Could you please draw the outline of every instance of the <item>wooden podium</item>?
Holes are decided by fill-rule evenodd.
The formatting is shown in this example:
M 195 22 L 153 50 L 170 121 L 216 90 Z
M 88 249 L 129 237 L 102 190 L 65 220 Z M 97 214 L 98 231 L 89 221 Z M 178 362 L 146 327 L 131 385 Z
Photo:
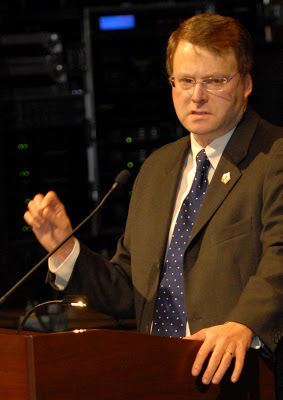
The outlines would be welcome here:
M 221 385 L 203 386 L 199 379 L 193 378 L 190 372 L 195 355 L 200 345 L 199 342 L 151 336 L 127 331 L 101 330 L 89 330 L 77 333 L 73 332 L 43 334 L 22 332 L 19 336 L 14 330 L 0 329 L 0 352 L 1 356 L 0 377 L 0 399 L 11 400 L 113 400 L 197 400 L 202 399 L 275 400 L 275 392 L 273 374 L 264 360 L 257 355 L 256 351 L 250 350 L 247 356 L 246 366 L 240 381 L 234 385 L 229 382 L 229 376 L 225 377 Z

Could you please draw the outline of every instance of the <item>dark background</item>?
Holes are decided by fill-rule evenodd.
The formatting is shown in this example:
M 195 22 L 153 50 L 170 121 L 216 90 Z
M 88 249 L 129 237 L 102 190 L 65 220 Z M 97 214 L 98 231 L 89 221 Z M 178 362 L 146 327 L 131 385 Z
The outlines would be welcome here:
M 28 201 L 38 192 L 56 191 L 64 202 L 74 225 L 87 215 L 110 186 L 117 173 L 124 168 L 132 170 L 132 180 L 143 160 L 156 148 L 185 134 L 176 119 L 171 102 L 171 94 L 165 71 L 165 50 L 167 38 L 180 21 L 199 12 L 210 11 L 237 17 L 251 31 L 255 44 L 254 92 L 249 101 L 262 116 L 279 125 L 283 125 L 283 1 L 262 0 L 192 1 L 79 1 L 71 0 L 59 1 L 0 1 L 0 118 L 1 122 L 0 177 L 1 190 L 0 203 L 1 242 L 0 253 L 0 281 L 1 295 L 46 254 L 37 243 L 22 217 Z M 108 256 L 112 254 L 125 221 L 131 186 L 114 195 L 97 218 L 81 230 L 79 237 L 96 250 Z M 44 282 L 47 269 L 46 265 L 9 298 L 2 308 L 25 308 L 32 304 L 56 297 L 55 293 Z M 101 30 L 100 16 L 133 15 L 135 20 L 134 29 Z

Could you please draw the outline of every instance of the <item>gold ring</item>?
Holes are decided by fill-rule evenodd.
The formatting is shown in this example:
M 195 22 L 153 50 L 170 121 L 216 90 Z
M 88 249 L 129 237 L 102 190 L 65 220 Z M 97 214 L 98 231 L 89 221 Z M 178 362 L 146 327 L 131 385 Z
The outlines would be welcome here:
M 233 353 L 227 350 L 224 352 L 227 353 L 232 357 L 233 357 Z

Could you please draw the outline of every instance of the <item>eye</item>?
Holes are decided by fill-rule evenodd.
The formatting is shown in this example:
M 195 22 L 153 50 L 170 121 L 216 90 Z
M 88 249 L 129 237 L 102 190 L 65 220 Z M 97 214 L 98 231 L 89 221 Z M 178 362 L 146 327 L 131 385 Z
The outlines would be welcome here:
M 225 84 L 226 82 L 227 84 L 227 78 L 223 77 L 213 77 L 205 79 L 203 81 L 204 84 L 209 85 L 213 85 L 220 86 Z
M 196 81 L 192 78 L 188 77 L 183 77 L 179 79 L 180 83 L 186 85 L 193 85 L 195 82 Z

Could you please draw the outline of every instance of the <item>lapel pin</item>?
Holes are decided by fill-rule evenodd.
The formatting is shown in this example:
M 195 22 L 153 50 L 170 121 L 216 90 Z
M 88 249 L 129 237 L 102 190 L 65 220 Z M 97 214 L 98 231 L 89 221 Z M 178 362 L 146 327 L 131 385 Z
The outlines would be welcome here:
M 230 181 L 231 177 L 230 172 L 226 172 L 228 173 L 224 173 L 221 178 L 221 182 L 225 184 L 226 184 Z

